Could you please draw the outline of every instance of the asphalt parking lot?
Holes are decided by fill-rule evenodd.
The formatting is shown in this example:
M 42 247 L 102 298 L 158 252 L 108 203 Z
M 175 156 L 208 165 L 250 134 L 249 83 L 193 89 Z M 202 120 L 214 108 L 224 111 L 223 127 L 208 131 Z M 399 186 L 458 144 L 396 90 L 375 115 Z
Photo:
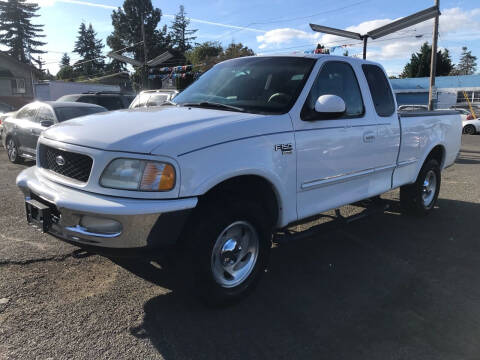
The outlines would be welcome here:
M 270 268 L 255 292 L 241 303 L 224 309 L 208 309 L 183 291 L 170 267 L 136 260 L 114 260 L 82 252 L 75 247 L 38 232 L 26 225 L 22 195 L 15 185 L 15 176 L 26 166 L 8 163 L 4 149 L 0 148 L 0 359 L 140 359 L 281 359 L 285 358 L 304 359 L 480 359 L 480 243 L 478 234 L 480 221 L 480 136 L 463 136 L 462 153 L 455 167 L 444 171 L 438 209 L 431 216 L 421 219 L 401 215 L 397 209 L 398 191 L 384 196 L 393 200 L 391 210 L 298 241 L 279 244 L 273 249 Z

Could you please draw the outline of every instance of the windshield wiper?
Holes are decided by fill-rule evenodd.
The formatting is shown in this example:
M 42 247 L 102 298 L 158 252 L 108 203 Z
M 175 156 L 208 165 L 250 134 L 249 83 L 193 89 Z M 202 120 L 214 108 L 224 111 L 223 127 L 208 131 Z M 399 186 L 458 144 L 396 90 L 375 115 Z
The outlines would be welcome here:
M 182 106 L 193 107 L 197 107 L 214 108 L 231 110 L 232 111 L 242 112 L 246 111 L 242 108 L 230 105 L 219 103 L 211 102 L 203 101 L 205 102 L 191 103 L 186 103 L 178 104 Z

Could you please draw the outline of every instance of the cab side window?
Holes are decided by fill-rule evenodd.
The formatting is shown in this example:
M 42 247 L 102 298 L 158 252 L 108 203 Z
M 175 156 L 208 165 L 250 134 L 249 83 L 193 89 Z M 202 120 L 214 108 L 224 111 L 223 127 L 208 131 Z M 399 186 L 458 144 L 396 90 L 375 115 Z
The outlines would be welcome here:
M 364 107 L 363 100 L 357 78 L 353 69 L 349 64 L 341 61 L 329 61 L 323 65 L 314 83 L 305 103 L 301 113 L 302 120 L 317 120 L 326 119 L 320 114 L 315 111 L 315 104 L 318 98 L 323 95 L 336 95 L 340 97 L 344 100 L 346 107 L 346 112 L 341 118 L 347 118 L 362 117 L 364 113 Z

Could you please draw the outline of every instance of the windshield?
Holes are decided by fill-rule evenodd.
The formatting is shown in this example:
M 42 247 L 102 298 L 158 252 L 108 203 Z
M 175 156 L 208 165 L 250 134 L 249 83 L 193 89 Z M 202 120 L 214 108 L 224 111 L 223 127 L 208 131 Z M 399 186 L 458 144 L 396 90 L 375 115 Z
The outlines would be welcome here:
M 203 75 L 194 83 L 174 98 L 174 102 L 180 105 L 185 104 L 193 106 L 194 104 L 207 107 L 213 104 L 222 104 L 237 107 L 242 111 L 256 113 L 279 114 L 288 112 L 295 102 L 316 60 L 310 58 L 288 57 L 248 57 L 228 61 L 218 64 Z M 222 107 L 218 106 L 215 108 L 222 109 Z
M 59 122 L 61 122 L 72 119 L 78 117 L 96 113 L 107 111 L 101 107 L 59 107 L 54 109 L 55 111 Z
M 161 105 L 166 102 L 165 101 L 169 100 L 169 94 L 167 93 L 146 93 L 142 94 L 139 94 L 130 105 L 129 108 L 133 109 L 134 108 L 142 107 L 147 106 L 157 106 Z

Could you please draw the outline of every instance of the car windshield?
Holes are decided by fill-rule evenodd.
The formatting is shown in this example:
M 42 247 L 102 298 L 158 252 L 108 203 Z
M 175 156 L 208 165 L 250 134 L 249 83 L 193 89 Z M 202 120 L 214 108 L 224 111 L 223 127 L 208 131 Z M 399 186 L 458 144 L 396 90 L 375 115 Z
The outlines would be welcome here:
M 78 117 L 106 111 L 104 108 L 100 107 L 58 107 L 54 109 L 59 122 L 61 122 L 72 119 Z
M 215 66 L 203 75 L 194 83 L 174 98 L 174 103 L 181 105 L 195 106 L 237 111 L 268 114 L 279 114 L 288 112 L 295 102 L 316 60 L 310 58 L 290 57 L 245 57 L 224 62 Z

